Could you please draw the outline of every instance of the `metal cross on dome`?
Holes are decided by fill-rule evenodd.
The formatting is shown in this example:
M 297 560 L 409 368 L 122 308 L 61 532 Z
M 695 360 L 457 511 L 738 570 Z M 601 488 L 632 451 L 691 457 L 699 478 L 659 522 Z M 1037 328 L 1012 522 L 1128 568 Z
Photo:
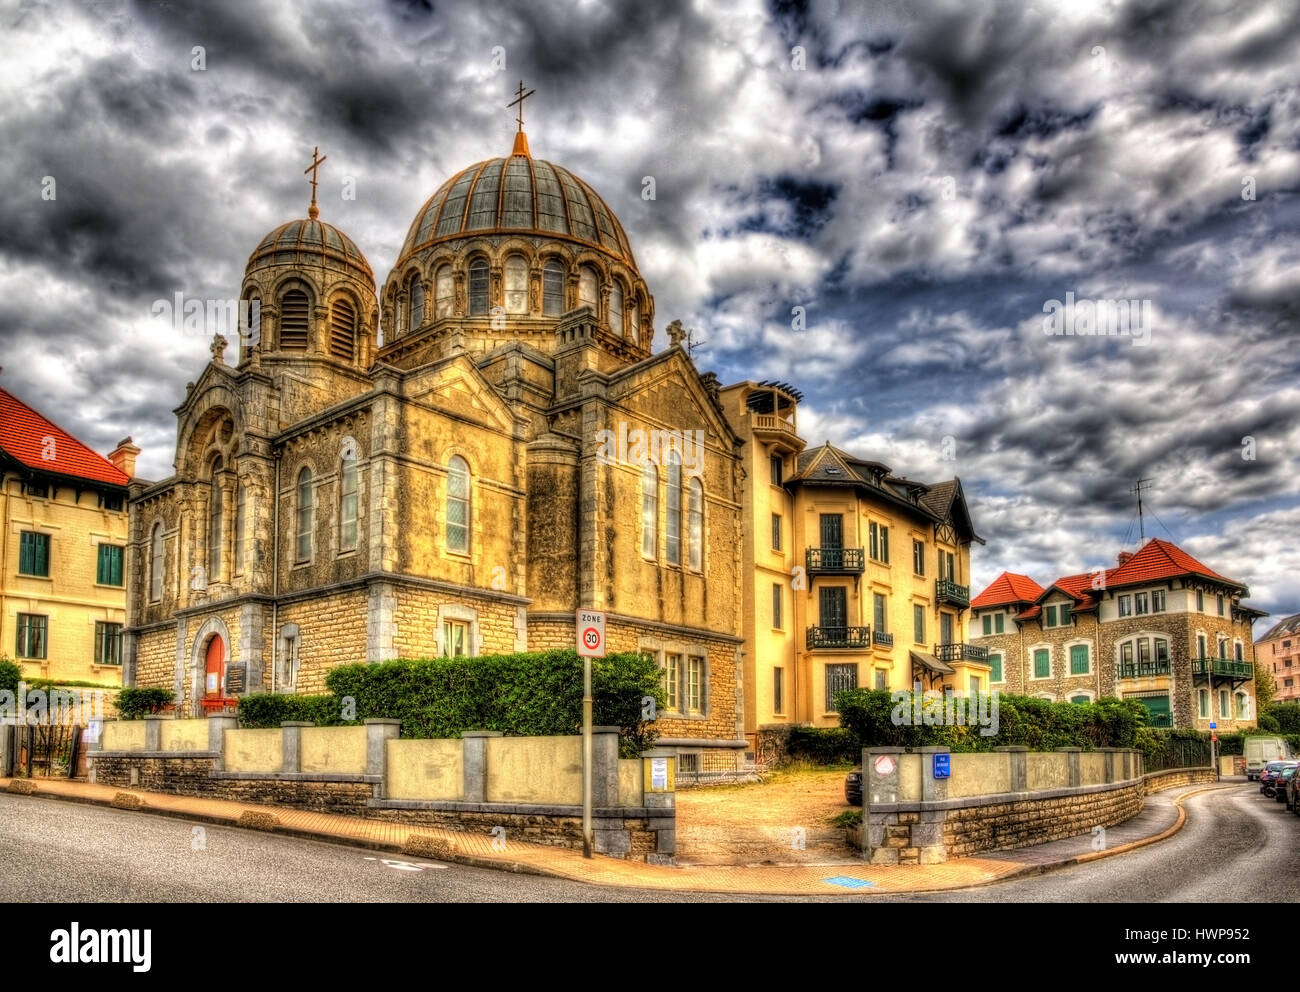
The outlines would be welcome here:
M 522 133 L 523 129 L 523 104 L 527 97 L 532 95 L 537 91 L 534 89 L 524 92 L 524 84 L 521 78 L 519 84 L 516 99 L 507 104 L 507 108 L 518 105 L 519 109 L 517 115 L 518 131 Z
M 311 173 L 310 184 L 312 188 L 312 195 L 309 215 L 312 219 L 316 218 L 319 212 L 317 204 L 317 191 L 318 179 L 317 174 L 319 166 L 326 160 L 328 156 L 320 156 L 318 145 L 313 149 L 313 161 L 304 171 L 304 175 Z

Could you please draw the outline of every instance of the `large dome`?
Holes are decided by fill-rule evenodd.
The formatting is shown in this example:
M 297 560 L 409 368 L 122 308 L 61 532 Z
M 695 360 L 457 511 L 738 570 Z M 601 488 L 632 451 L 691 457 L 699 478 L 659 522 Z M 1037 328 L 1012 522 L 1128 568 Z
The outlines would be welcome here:
M 362 252 L 348 236 L 331 225 L 313 218 L 292 221 L 278 227 L 267 234 L 250 256 L 245 273 L 266 266 L 285 264 L 298 267 L 320 265 L 333 270 L 362 275 L 364 283 L 373 286 L 375 280 L 370 265 Z
M 413 253 L 443 241 L 496 232 L 518 232 L 571 241 L 598 250 L 635 270 L 634 258 L 623 228 L 601 197 L 587 184 L 562 167 L 521 153 L 505 158 L 490 159 L 468 167 L 445 182 L 417 213 L 402 248 L 397 268 Z

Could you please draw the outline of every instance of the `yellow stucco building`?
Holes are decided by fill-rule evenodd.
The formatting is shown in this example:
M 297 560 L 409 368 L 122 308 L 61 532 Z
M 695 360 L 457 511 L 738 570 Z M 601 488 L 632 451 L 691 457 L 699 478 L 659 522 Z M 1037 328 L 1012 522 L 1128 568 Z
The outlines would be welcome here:
M 932 486 L 895 476 L 886 465 L 857 458 L 828 444 L 809 450 L 797 427 L 798 390 L 781 382 L 740 382 L 721 391 L 729 422 L 744 441 L 744 568 L 752 586 L 745 595 L 745 735 L 752 746 L 764 725 L 798 723 L 836 727 L 835 692 L 854 687 L 905 689 L 919 681 L 924 689 L 950 688 L 960 693 L 990 689 L 983 649 L 964 643 L 962 618 L 969 605 L 970 546 L 979 543 L 958 478 Z
M 127 542 L 126 491 L 139 449 L 126 438 L 106 460 L 6 390 L 0 389 L 0 653 L 19 663 L 24 678 L 88 682 L 108 686 L 121 685 L 123 626 L 126 618 L 125 549 Z

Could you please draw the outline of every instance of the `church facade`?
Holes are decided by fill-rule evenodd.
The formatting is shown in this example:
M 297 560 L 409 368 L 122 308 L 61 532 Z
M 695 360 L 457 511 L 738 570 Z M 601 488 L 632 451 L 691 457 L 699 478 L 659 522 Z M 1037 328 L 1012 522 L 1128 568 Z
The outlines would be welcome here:
M 321 692 L 330 668 L 360 661 L 534 650 L 573 645 L 576 608 L 607 610 L 609 649 L 650 653 L 673 678 L 673 709 L 658 720 L 662 743 L 728 764 L 742 748 L 742 443 L 724 415 L 717 379 L 696 369 L 674 324 L 668 349 L 652 352 L 654 304 L 619 220 L 592 188 L 560 166 L 532 157 L 521 128 L 510 156 L 477 163 L 451 177 L 420 209 L 382 290 L 356 243 L 320 218 L 314 195 L 308 217 L 281 225 L 261 240 L 249 258 L 239 296 L 261 320 L 240 342 L 234 367 L 224 363 L 225 341 L 176 409 L 177 445 L 172 476 L 131 486 L 126 682 L 173 689 L 178 711 L 199 715 L 249 691 Z M 630 451 L 625 438 L 662 441 Z

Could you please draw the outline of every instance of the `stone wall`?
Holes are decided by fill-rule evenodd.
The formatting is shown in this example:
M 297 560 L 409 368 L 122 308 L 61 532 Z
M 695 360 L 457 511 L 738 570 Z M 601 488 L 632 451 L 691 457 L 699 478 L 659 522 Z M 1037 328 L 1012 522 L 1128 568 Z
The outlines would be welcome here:
M 1168 789 L 1187 785 L 1219 782 L 1219 774 L 1214 768 L 1207 768 L 1173 769 L 1150 773 L 1144 776 L 1144 790 L 1147 795 Z

